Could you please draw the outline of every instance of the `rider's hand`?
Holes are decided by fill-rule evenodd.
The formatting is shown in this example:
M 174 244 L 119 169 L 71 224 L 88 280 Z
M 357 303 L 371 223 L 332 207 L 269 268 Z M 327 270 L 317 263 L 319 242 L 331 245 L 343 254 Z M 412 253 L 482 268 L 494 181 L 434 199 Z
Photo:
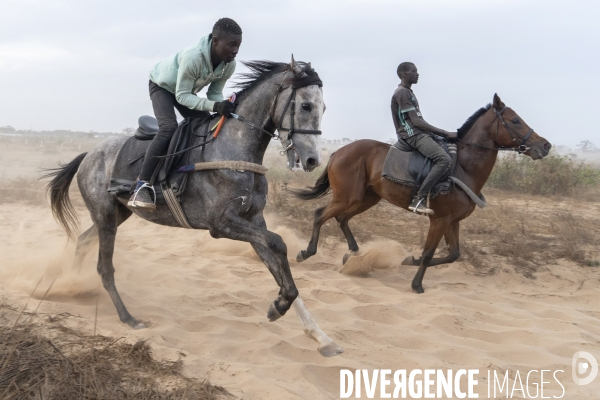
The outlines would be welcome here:
M 457 137 L 457 132 L 445 132 L 445 136 L 449 139 L 456 139 Z
M 231 115 L 235 110 L 235 104 L 227 100 L 225 100 L 220 102 L 216 102 L 213 107 L 213 111 L 225 116 L 226 117 L 230 117 Z

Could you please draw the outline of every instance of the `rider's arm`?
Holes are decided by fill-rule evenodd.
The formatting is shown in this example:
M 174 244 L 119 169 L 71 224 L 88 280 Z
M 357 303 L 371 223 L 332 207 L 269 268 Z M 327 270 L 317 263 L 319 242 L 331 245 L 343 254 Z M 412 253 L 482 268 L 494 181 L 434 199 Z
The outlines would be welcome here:
M 203 111 L 212 111 L 215 101 L 199 97 L 193 94 L 193 90 L 195 81 L 199 76 L 205 78 L 209 75 L 198 56 L 192 52 L 185 52 L 179 65 L 176 85 L 175 90 L 175 95 L 177 102 L 191 109 Z
M 231 78 L 235 70 L 235 60 L 225 66 L 225 70 L 221 78 L 212 82 L 209 86 L 207 92 L 207 98 L 212 101 L 216 102 L 224 100 L 223 91 L 227 80 Z
M 442 136 L 452 139 L 456 138 L 457 134 L 456 132 L 448 132 L 444 130 L 438 128 L 426 122 L 423 118 L 419 117 L 415 109 L 406 112 L 408 116 L 415 127 L 421 130 L 428 131 L 436 134 Z

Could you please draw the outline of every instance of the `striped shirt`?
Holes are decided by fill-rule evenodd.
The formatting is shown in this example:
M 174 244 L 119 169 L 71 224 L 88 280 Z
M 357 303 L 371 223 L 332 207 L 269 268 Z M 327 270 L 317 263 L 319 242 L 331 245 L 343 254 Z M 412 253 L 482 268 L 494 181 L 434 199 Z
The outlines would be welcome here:
M 419 108 L 419 104 L 412 90 L 399 84 L 392 97 L 391 106 L 392 116 L 398 137 L 404 139 L 425 132 L 415 127 L 408 115 L 408 111 L 416 111 L 418 117 L 422 119 L 422 115 Z

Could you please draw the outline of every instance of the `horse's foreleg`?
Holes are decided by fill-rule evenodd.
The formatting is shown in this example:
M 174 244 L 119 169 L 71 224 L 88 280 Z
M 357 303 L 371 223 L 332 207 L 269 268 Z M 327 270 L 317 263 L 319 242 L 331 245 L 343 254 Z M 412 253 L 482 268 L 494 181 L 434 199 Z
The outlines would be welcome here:
M 301 322 L 305 334 L 319 343 L 319 347 L 318 350 L 320 354 L 326 357 L 332 357 L 341 354 L 344 350 L 340 347 L 326 334 L 320 329 L 317 323 L 307 309 L 304 304 L 300 296 L 298 296 L 293 304 L 295 310 Z
M 444 236 L 446 242 L 448 247 L 449 254 L 446 257 L 432 258 L 428 266 L 432 266 L 449 263 L 453 263 L 455 261 L 460 257 L 459 244 L 459 221 L 456 221 L 450 226 Z M 402 265 L 413 265 L 417 266 L 421 265 L 421 257 L 415 259 L 413 256 L 408 256 L 402 263 Z
M 266 229 L 266 224 L 262 216 L 254 216 L 252 223 L 236 214 L 235 210 L 231 209 L 215 219 L 210 228 L 211 235 L 216 238 L 226 238 L 250 243 L 258 255 L 265 264 L 273 276 L 280 289 L 278 297 L 271 305 L 268 311 L 267 316 L 270 321 L 274 321 L 284 315 L 297 297 L 298 292 L 292 277 L 287 258 L 287 247 L 280 236 Z
M 424 293 L 422 283 L 426 270 L 431 264 L 432 259 L 439 242 L 447 231 L 450 223 L 441 217 L 440 219 L 430 219 L 430 225 L 426 241 L 420 262 L 419 268 L 412 282 L 412 289 L 418 293 Z

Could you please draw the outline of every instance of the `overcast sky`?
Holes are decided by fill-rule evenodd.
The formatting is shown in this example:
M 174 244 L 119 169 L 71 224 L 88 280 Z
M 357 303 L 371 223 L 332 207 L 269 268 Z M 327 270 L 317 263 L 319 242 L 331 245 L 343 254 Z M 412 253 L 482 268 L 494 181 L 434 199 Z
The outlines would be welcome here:
M 190 1 L 186 0 L 0 0 L 0 126 L 11 125 L 18 129 L 50 130 L 61 129 L 121 132 L 123 128 L 135 126 L 139 115 L 153 113 L 147 91 L 148 71 L 162 59 L 194 43 L 210 32 L 216 19 L 227 16 L 236 20 L 245 32 L 238 60 L 266 59 L 287 62 L 293 52 L 297 60 L 310 61 L 323 80 L 327 107 L 322 126 L 325 138 L 370 138 L 385 140 L 395 136 L 389 102 L 399 81 L 395 72 L 400 61 L 413 61 L 420 71 L 420 81 L 414 88 L 426 120 L 442 129 L 455 130 L 477 109 L 491 101 L 495 92 L 541 135 L 554 144 L 574 145 L 585 139 L 599 144 L 600 38 L 600 1 L 504 0 L 251 0 Z M 238 62 L 238 72 L 244 71 Z

